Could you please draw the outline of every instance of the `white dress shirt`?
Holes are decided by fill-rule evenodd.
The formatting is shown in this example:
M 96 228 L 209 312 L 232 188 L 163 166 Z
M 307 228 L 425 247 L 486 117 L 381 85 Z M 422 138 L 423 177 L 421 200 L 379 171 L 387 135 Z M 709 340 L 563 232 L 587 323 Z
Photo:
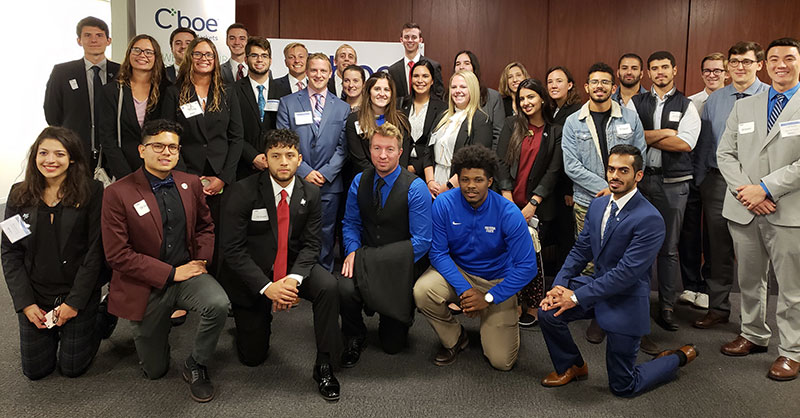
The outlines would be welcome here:
M 246 62 L 244 62 L 240 63 L 235 60 L 232 58 L 230 58 L 231 67 L 232 75 L 232 80 L 237 81 L 237 77 L 239 66 L 241 63 L 243 67 L 243 77 L 246 77 L 248 74 L 248 66 Z
M 285 188 L 279 185 L 271 175 L 270 178 L 272 185 L 272 189 L 275 194 L 274 199 L 276 209 L 279 204 L 281 199 L 281 191 L 285 190 L 287 194 L 287 204 L 291 203 L 291 197 L 295 182 L 295 178 L 293 177 L 289 184 Z M 302 283 L 304 277 L 298 274 L 287 274 L 286 278 L 291 278 L 297 280 L 299 287 Z M 269 281 L 260 291 L 261 294 L 264 294 L 268 287 L 274 283 Z M 287 264 L 287 268 L 292 267 Z M 277 219 L 274 221 L 277 222 Z
M 606 208 L 602 219 L 600 232 L 601 234 L 601 243 L 604 238 L 603 236 L 605 231 L 607 222 L 610 216 L 611 208 L 611 203 L 616 202 L 618 209 L 616 215 L 617 218 L 623 208 L 628 202 L 633 197 L 637 190 L 638 189 L 634 187 L 633 189 L 618 199 L 616 199 L 612 196 Z
M 294 77 L 290 74 L 288 74 L 288 79 L 289 83 L 292 93 L 296 93 L 298 91 L 302 88 L 298 88 L 297 84 L 298 80 L 302 82 L 304 88 L 308 86 L 308 80 L 306 76 L 305 78 L 305 73 L 303 78 L 299 80 Z
M 266 80 L 264 84 L 260 84 L 256 82 L 253 78 L 249 78 L 256 102 L 258 106 L 258 99 L 259 91 L 258 86 L 264 86 L 263 96 L 265 100 L 265 105 L 266 107 L 266 102 L 268 98 L 269 84 L 269 79 Z M 263 114 L 265 109 L 261 108 L 261 113 Z

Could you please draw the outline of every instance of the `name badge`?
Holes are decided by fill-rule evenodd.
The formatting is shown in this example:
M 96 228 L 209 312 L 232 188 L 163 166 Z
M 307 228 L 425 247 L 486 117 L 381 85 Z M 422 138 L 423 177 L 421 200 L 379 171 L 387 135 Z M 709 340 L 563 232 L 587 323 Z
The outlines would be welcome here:
M 56 324 L 57 320 L 55 316 L 55 314 L 56 310 L 54 309 L 52 310 L 51 310 L 45 314 L 45 321 L 44 325 L 45 325 L 47 329 L 49 329 L 53 328 Z
M 621 124 L 616 125 L 616 133 L 619 135 L 627 135 L 632 133 L 632 129 L 629 123 L 623 123 Z
M 258 209 L 253 209 L 252 212 L 251 217 L 251 221 L 267 221 L 269 220 L 268 213 L 266 208 L 260 208 Z
M 273 112 L 277 111 L 279 106 L 279 100 L 277 99 L 268 99 L 265 106 L 264 111 L 268 111 Z
M 294 117 L 295 115 L 295 124 L 299 126 L 306 125 L 313 123 L 313 119 L 312 112 L 310 111 L 306 111 L 304 112 L 295 112 Z
M 198 102 L 194 100 L 194 102 L 189 103 L 179 106 L 185 118 L 190 118 L 202 114 L 203 112 L 202 108 Z
M 69 84 L 72 90 L 77 90 L 78 88 L 78 84 L 76 80 L 77 79 L 70 79 L 69 82 Z
M 150 210 L 145 200 L 141 200 L 138 202 L 136 202 L 133 206 L 139 216 L 143 216 L 148 213 L 150 212 Z
M 800 120 L 796 120 L 794 121 L 780 122 L 780 132 L 782 137 L 796 136 L 800 135 Z
M 680 122 L 682 115 L 682 113 L 678 111 L 670 111 L 668 118 L 669 122 Z
M 754 123 L 755 122 L 752 121 L 748 122 L 739 123 L 738 128 L 738 134 L 746 134 L 753 133 L 754 131 Z
M 1 222 L 0 221 L 0 226 L 3 232 L 12 244 L 31 234 L 29 227 L 22 219 L 19 214 L 13 216 Z
M 361 129 L 359 121 L 355 121 L 354 124 L 356 131 L 357 134 L 359 135 L 363 135 L 363 130 Z

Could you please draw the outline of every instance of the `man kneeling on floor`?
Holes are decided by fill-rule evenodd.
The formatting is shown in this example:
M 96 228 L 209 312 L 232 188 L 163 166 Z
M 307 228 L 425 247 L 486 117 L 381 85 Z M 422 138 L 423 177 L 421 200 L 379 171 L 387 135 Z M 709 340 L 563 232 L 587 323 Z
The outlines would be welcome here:
M 495 154 L 480 144 L 461 148 L 453 158 L 454 173 L 458 173 L 458 187 L 439 195 L 433 203 L 433 241 L 429 255 L 431 266 L 414 285 L 414 296 L 416 304 L 436 332 L 442 345 L 434 360 L 434 364 L 441 366 L 453 363 L 458 353 L 467 347 L 468 339 L 465 330 L 451 314 L 447 304 L 457 302 L 468 317 L 481 317 L 480 332 L 484 355 L 495 369 L 510 370 L 516 362 L 520 343 L 516 295 L 537 273 L 536 258 L 532 240 L 525 220 L 518 208 L 511 202 L 489 189 L 494 179 L 497 162 Z
M 542 385 L 549 387 L 563 386 L 573 380 L 584 380 L 588 375 L 588 368 L 570 334 L 568 323 L 576 320 L 595 318 L 608 337 L 606 358 L 610 390 L 617 396 L 636 396 L 657 385 L 674 379 L 678 367 L 692 361 L 698 355 L 693 345 L 686 345 L 678 349 L 661 352 L 655 359 L 639 365 L 636 362 L 641 336 L 649 334 L 649 312 L 650 270 L 665 237 L 665 224 L 659 213 L 637 190 L 637 183 L 643 178 L 643 160 L 639 149 L 629 145 L 616 145 L 610 151 L 606 174 L 612 194 L 594 199 L 588 209 L 584 228 L 541 305 L 539 318 L 543 335 L 556 371 L 542 379 Z M 580 276 L 589 261 L 593 261 L 597 272 L 594 277 Z

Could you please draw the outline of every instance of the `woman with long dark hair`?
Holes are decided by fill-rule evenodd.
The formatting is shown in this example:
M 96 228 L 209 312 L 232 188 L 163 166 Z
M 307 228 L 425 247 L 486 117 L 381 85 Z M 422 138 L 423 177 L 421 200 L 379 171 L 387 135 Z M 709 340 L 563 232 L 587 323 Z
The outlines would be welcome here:
M 417 62 L 412 70 L 411 79 L 412 88 L 410 95 L 405 97 L 402 104 L 402 111 L 408 117 L 410 128 L 410 147 L 408 169 L 422 178 L 433 178 L 433 159 L 428 143 L 434 123 L 447 107 L 445 103 L 431 94 L 434 78 L 434 67 L 432 63 L 423 57 Z
M 463 71 L 471 71 L 477 78 L 479 85 L 480 95 L 479 99 L 480 107 L 489 117 L 492 128 L 493 139 L 492 144 L 492 149 L 494 149 L 503 126 L 504 120 L 506 116 L 500 93 L 493 89 L 486 87 L 481 78 L 481 68 L 477 56 L 472 52 L 468 50 L 464 50 L 457 53 L 454 60 L 454 72 Z
M 504 108 L 506 117 L 513 115 L 515 113 L 514 100 L 519 84 L 524 80 L 530 78 L 529 74 L 523 64 L 515 61 L 510 63 L 506 66 L 501 74 L 498 90 L 502 98 Z
M 355 112 L 360 104 L 364 85 L 366 79 L 364 70 L 361 66 L 355 65 L 349 65 L 342 71 L 342 99 L 349 104 L 351 108 L 351 112 Z
M 102 152 L 111 175 L 119 179 L 141 167 L 142 163 L 137 147 L 141 142 L 141 128 L 146 121 L 160 118 L 162 100 L 162 95 L 170 84 L 165 76 L 160 46 L 154 38 L 145 34 L 135 36 L 129 43 L 115 83 L 108 83 L 103 87 L 102 108 L 97 112 Z
M 82 142 L 75 133 L 65 128 L 49 127 L 43 130 L 30 148 L 24 180 L 12 186 L 5 212 L 5 219 L 13 219 L 30 232 L 21 237 L 10 237 L 4 232 L 2 239 L 2 258 L 3 272 L 17 313 L 20 332 L 20 346 L 23 374 L 33 381 L 52 374 L 58 364 L 62 374 L 71 377 L 79 376 L 87 370 L 97 351 L 101 338 L 97 319 L 101 284 L 99 277 L 103 258 L 100 234 L 100 221 L 103 185 L 87 176 L 89 163 Z
M 548 94 L 554 103 L 553 114 L 553 123 L 563 126 L 568 116 L 580 109 L 581 103 L 581 99 L 572 76 L 568 69 L 562 66 L 556 66 L 548 69 L 545 78 L 547 85 Z

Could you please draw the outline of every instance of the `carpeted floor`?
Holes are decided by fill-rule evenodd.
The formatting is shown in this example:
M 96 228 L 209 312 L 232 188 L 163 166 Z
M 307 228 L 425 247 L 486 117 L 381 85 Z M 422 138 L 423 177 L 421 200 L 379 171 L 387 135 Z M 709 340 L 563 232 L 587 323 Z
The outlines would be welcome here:
M 188 355 L 197 315 L 171 333 L 173 367 L 166 377 L 156 381 L 145 380 L 139 370 L 129 324 L 123 320 L 112 337 L 102 343 L 98 355 L 86 375 L 71 380 L 56 374 L 37 382 L 30 382 L 20 371 L 17 324 L 7 290 L 0 293 L 0 417 L 42 416 L 119 416 L 142 417 L 158 416 L 365 417 L 553 416 L 572 417 L 790 417 L 799 415 L 795 402 L 800 392 L 800 381 L 780 383 L 766 379 L 766 372 L 777 355 L 777 336 L 773 338 L 769 353 L 734 359 L 719 354 L 719 346 L 737 335 L 738 320 L 715 330 L 702 331 L 692 328 L 689 322 L 703 313 L 687 306 L 679 308 L 680 332 L 670 333 L 653 326 L 653 338 L 666 349 L 694 341 L 701 354 L 697 360 L 679 371 L 679 379 L 634 399 L 615 398 L 608 390 L 604 356 L 605 344 L 591 345 L 581 337 L 587 322 L 573 324 L 573 333 L 590 367 L 590 379 L 554 389 L 540 387 L 539 380 L 553 369 L 539 330 L 523 330 L 519 361 L 511 372 L 500 372 L 491 368 L 481 355 L 477 320 L 463 319 L 470 338 L 470 346 L 451 367 L 436 367 L 430 361 L 439 344 L 421 314 L 411 330 L 411 347 L 400 355 L 388 356 L 375 346 L 377 320 L 368 318 L 370 344 L 356 368 L 336 371 L 343 388 L 339 403 L 326 403 L 318 394 L 311 376 L 314 353 L 311 306 L 306 300 L 298 308 L 274 317 L 270 357 L 263 366 L 251 368 L 239 364 L 233 346 L 233 323 L 231 318 L 220 340 L 216 360 L 210 366 L 210 374 L 218 389 L 217 398 L 205 405 L 192 401 L 179 372 L 179 363 Z M 734 297 L 735 309 L 731 319 L 738 318 L 738 297 Z M 774 318 L 774 297 L 771 297 L 770 318 Z M 642 353 L 640 361 L 650 359 Z

